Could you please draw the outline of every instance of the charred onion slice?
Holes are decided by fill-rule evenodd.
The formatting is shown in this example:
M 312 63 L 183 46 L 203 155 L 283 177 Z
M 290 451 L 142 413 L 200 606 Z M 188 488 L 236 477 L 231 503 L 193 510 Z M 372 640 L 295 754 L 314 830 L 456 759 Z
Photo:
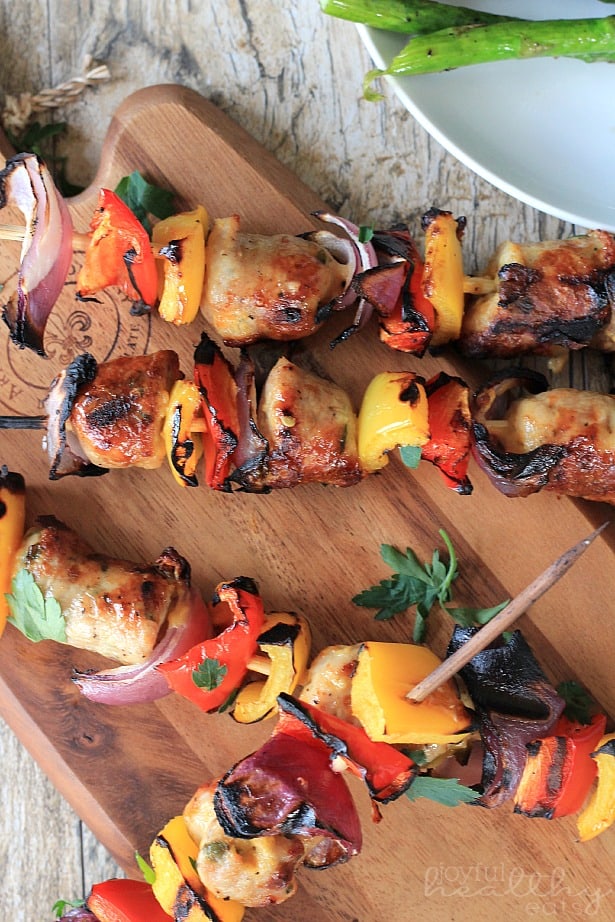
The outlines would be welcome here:
M 278 706 L 281 712 L 299 722 L 315 739 L 320 740 L 329 748 L 333 764 L 338 759 L 351 771 L 364 781 L 373 800 L 383 804 L 394 800 L 407 790 L 417 773 L 417 768 L 410 758 L 388 743 L 372 741 L 363 728 L 349 723 L 304 701 L 300 701 L 286 694 L 278 696 Z M 293 728 L 287 719 L 288 733 Z
M 53 481 L 70 474 L 77 474 L 83 476 L 105 474 L 107 469 L 91 463 L 82 449 L 75 434 L 69 431 L 66 426 L 81 387 L 92 383 L 97 373 L 97 362 L 91 354 L 85 353 L 76 357 L 53 381 L 45 405 L 48 420 L 46 439 L 46 448 L 50 463 L 49 478 Z
M 163 674 L 158 670 L 158 666 L 181 656 L 198 643 L 211 636 L 211 625 L 208 611 L 199 593 L 194 589 L 190 591 L 189 602 L 184 611 L 175 613 L 170 618 L 165 632 L 146 661 L 137 665 L 120 666 L 109 670 L 94 673 L 73 670 L 72 680 L 86 698 L 99 703 L 114 705 L 126 705 L 154 701 L 169 694 L 172 690 Z
M 484 745 L 481 805 L 488 807 L 497 806 L 511 798 L 517 789 L 527 758 L 527 744 L 550 735 L 564 707 L 564 702 L 550 684 L 537 662 L 530 648 L 519 631 L 515 631 L 510 638 L 500 646 L 488 648 L 477 654 L 460 672 L 476 708 L 481 736 Z M 456 627 L 449 646 L 449 655 L 458 650 L 478 629 Z
M 327 212 L 320 211 L 312 213 L 321 221 L 335 225 L 343 229 L 352 244 L 354 252 L 354 262 L 353 271 L 349 278 L 349 284 L 358 273 L 364 272 L 378 265 L 378 258 L 371 243 L 362 241 L 359 227 L 348 220 Z M 331 344 L 332 348 L 349 338 L 366 324 L 372 316 L 373 306 L 364 297 L 359 297 L 354 320 L 351 326 L 344 330 Z M 351 287 L 344 299 L 344 304 L 352 304 L 356 299 L 357 290 Z
M 362 836 L 358 815 L 350 792 L 343 778 L 331 769 L 331 752 L 329 747 L 288 713 L 281 712 L 280 720 L 272 737 L 258 750 L 238 763 L 226 773 L 217 785 L 214 801 L 216 816 L 225 833 L 236 838 L 251 838 L 276 835 L 295 835 L 304 837 L 306 854 L 304 862 L 310 868 L 325 868 L 348 860 L 361 850 Z
M 568 495 L 615 503 L 615 443 L 611 435 L 615 413 L 615 396 L 562 389 L 548 390 L 546 378 L 536 372 L 521 370 L 497 375 L 476 394 L 472 406 L 475 458 L 496 487 L 507 496 L 524 496 L 545 489 Z M 523 397 L 523 391 L 528 391 L 535 396 Z
M 73 226 L 66 203 L 58 191 L 45 164 L 35 154 L 21 153 L 9 160 L 0 174 L 0 208 L 14 204 L 22 213 L 26 221 L 26 230 L 22 246 L 16 293 L 3 309 L 3 318 L 9 328 L 12 341 L 22 348 L 27 347 L 44 356 L 44 334 L 47 320 L 63 288 L 71 263 Z

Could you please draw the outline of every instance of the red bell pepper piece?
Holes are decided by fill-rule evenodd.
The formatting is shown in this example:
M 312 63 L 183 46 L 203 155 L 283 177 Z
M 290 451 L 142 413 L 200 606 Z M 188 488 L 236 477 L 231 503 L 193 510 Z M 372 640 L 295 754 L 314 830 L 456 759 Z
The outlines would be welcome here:
M 410 758 L 388 743 L 372 741 L 362 727 L 353 725 L 306 702 L 300 701 L 286 694 L 281 694 L 278 698 L 280 714 L 280 729 L 288 735 L 308 739 L 312 737 L 325 743 L 330 750 L 332 759 L 341 758 L 349 769 L 366 783 L 372 799 L 384 803 L 394 800 L 407 790 L 417 773 L 417 767 Z
M 203 436 L 203 443 L 205 459 L 205 477 L 207 485 L 211 488 L 227 492 L 231 489 L 227 480 L 232 468 L 232 456 L 238 444 L 240 427 L 238 411 L 238 387 L 231 367 L 216 344 L 203 333 L 195 354 L 194 382 L 200 390 L 202 411 L 206 426 Z
M 422 288 L 423 264 L 417 256 L 407 269 L 404 281 L 392 312 L 387 316 L 379 315 L 380 338 L 386 345 L 395 350 L 422 356 L 430 343 L 435 325 L 435 312 L 432 304 L 425 296 Z
M 86 902 L 87 907 L 94 913 L 99 922 L 146 922 L 169 922 L 169 917 L 162 909 L 153 893 L 151 886 L 144 881 L 117 878 L 105 881 L 94 885 Z
M 98 206 L 90 224 L 92 233 L 85 257 L 85 262 L 78 275 L 77 282 L 77 297 L 84 299 L 109 286 L 118 286 L 129 299 L 151 307 L 157 302 L 158 275 L 149 237 L 144 227 L 125 203 L 114 192 L 102 188 L 99 193 Z
M 472 485 L 467 475 L 472 443 L 472 423 L 469 405 L 468 387 L 461 379 L 442 372 L 427 382 L 426 387 L 429 411 L 430 441 L 421 448 L 421 458 L 434 464 L 440 471 L 449 486 L 465 496 L 472 492 Z
M 256 584 L 248 577 L 240 577 L 232 581 L 218 585 L 214 599 L 214 620 L 217 606 L 226 603 L 232 621 L 219 634 L 198 644 L 178 659 L 161 664 L 158 668 L 165 676 L 170 688 L 208 712 L 216 710 L 226 703 L 233 692 L 242 684 L 248 669 L 248 663 L 257 650 L 257 641 L 263 627 L 265 618 L 263 606 Z
M 572 742 L 573 754 L 572 769 L 568 784 L 563 786 L 553 812 L 554 817 L 572 815 L 581 809 L 597 775 L 597 764 L 591 756 L 605 732 L 606 724 L 606 715 L 596 713 L 589 724 L 581 724 L 562 716 L 555 728 L 555 735 L 564 735 Z
M 552 735 L 529 745 L 527 762 L 515 798 L 515 811 L 526 815 L 553 818 L 569 815 L 578 811 L 586 799 L 597 773 L 597 767 L 591 755 L 604 733 L 607 718 L 598 713 L 587 726 L 561 716 Z

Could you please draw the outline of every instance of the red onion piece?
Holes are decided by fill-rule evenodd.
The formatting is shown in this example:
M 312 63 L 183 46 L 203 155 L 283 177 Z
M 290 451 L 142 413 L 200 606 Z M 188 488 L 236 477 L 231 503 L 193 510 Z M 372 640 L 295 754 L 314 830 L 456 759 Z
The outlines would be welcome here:
M 188 615 L 184 623 L 170 625 L 146 662 L 136 665 L 122 666 L 96 673 L 73 671 L 72 681 L 77 685 L 84 696 L 92 701 L 112 705 L 124 705 L 151 702 L 169 694 L 171 690 L 164 675 L 156 669 L 158 665 L 181 656 L 198 643 L 210 637 L 212 632 L 209 612 L 199 593 L 193 588 L 190 592 L 190 601 Z
M 3 317 L 10 330 L 11 339 L 22 348 L 28 347 L 44 356 L 44 332 L 49 315 L 62 290 L 71 265 L 73 229 L 71 218 L 66 203 L 58 191 L 45 164 L 34 154 L 21 153 L 9 160 L 0 174 L 0 208 L 14 204 L 22 213 L 27 223 L 21 253 L 17 290 L 3 310 Z
M 378 258 L 372 243 L 360 241 L 360 228 L 348 220 L 327 212 L 315 212 L 314 215 L 324 222 L 333 224 L 343 229 L 353 244 L 355 255 L 355 274 L 365 271 L 378 265 Z M 365 299 L 359 298 L 354 320 L 350 327 L 343 331 L 331 344 L 331 348 L 346 340 L 361 329 L 369 320 L 373 313 L 373 307 Z M 356 299 L 355 293 L 349 294 L 343 302 L 346 307 Z

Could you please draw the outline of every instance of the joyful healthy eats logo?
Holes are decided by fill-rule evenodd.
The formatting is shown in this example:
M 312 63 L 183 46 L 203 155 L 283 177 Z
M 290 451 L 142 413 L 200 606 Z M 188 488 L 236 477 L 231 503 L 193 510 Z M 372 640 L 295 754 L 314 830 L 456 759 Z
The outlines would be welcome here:
M 516 919 L 526 918 L 531 919 L 557 918 L 579 920 L 585 918 L 606 919 L 608 902 L 614 891 L 606 885 L 604 889 L 592 886 L 581 886 L 568 878 L 565 868 L 557 867 L 548 872 L 533 871 L 517 866 L 507 867 L 502 863 L 491 866 L 480 864 L 464 866 L 441 864 L 427 867 L 424 878 L 424 895 L 429 899 L 445 898 L 476 900 L 483 898 L 491 900 L 495 918 L 497 911 L 497 899 L 515 902 Z
M 57 372 L 79 354 L 88 351 L 100 362 L 124 355 L 141 355 L 147 352 L 151 330 L 151 316 L 131 316 L 130 302 L 115 289 L 105 290 L 96 296 L 98 302 L 79 302 L 75 297 L 75 282 L 80 266 L 75 260 L 72 266 L 61 297 L 50 315 L 45 335 L 46 359 L 27 349 L 20 349 L 11 342 L 6 324 L 0 322 L 0 414 L 29 415 L 41 415 L 50 384 Z M 17 272 L 13 254 L 0 254 L 0 304 L 4 305 L 16 288 Z

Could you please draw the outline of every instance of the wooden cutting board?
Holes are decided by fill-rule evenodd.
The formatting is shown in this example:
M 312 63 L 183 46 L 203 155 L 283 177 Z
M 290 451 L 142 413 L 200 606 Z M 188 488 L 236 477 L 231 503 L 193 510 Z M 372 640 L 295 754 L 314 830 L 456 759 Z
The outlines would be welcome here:
M 28 478 L 28 518 L 54 513 L 101 551 L 141 561 L 152 560 L 171 543 L 192 562 L 195 583 L 207 597 L 220 580 L 248 574 L 257 580 L 267 609 L 300 611 L 312 621 L 315 651 L 328 644 L 366 639 L 407 640 L 412 635 L 410 616 L 381 624 L 350 601 L 358 591 L 390 575 L 379 555 L 380 543 L 414 548 L 424 561 L 441 542 L 437 529 L 447 530 L 459 554 L 461 575 L 456 585 L 456 604 L 488 606 L 516 593 L 553 559 L 613 513 L 610 508 L 545 495 L 505 500 L 474 466 L 474 494 L 463 498 L 446 488 L 437 471 L 426 463 L 410 473 L 396 459 L 379 475 L 347 490 L 312 486 L 261 496 L 217 494 L 204 488 L 180 490 L 167 470 L 113 472 L 101 478 L 50 483 L 38 432 L 0 432 L 0 461 Z M 363 822 L 364 852 L 346 866 L 318 874 L 301 870 L 299 894 L 282 907 L 247 912 L 248 920 L 406 921 L 414 918 L 472 920 L 536 917 L 580 918 L 605 896 L 605 875 L 615 859 L 615 833 L 580 846 L 572 820 L 540 821 L 513 815 L 511 809 L 445 808 L 426 801 L 411 804 L 405 798 L 385 808 L 383 822 L 373 825 L 366 793 L 353 783 Z M 147 707 L 107 708 L 84 701 L 70 682 L 71 667 L 101 667 L 95 657 L 49 642 L 31 645 L 9 625 L 0 643 L 0 712 L 66 798 L 127 872 L 137 874 L 133 852 L 147 853 L 149 843 L 166 819 L 180 811 L 198 785 L 216 776 L 265 740 L 274 725 L 237 726 L 227 715 L 207 716 L 174 695 Z M 211 218 L 239 212 L 244 229 L 265 233 L 305 231 L 315 225 L 309 213 L 324 204 L 231 120 L 194 92 L 164 85 L 132 95 L 114 116 L 95 182 L 70 204 L 77 231 L 87 230 L 99 186 L 111 186 L 134 169 L 175 192 L 178 208 L 206 205 Z M 14 348 L 1 330 L 0 413 L 39 413 L 49 384 L 59 368 L 79 352 L 90 351 L 100 360 L 164 348 L 176 348 L 188 376 L 202 321 L 179 331 L 154 316 L 134 318 L 117 292 L 105 292 L 100 304 L 77 304 L 73 295 L 78 253 L 64 293 L 48 327 L 46 360 Z M 610 713 L 615 713 L 613 602 L 615 587 L 612 527 L 597 542 L 568 575 L 520 623 L 551 680 L 574 678 L 584 683 Z M 392 353 L 379 343 L 373 327 L 331 352 L 328 343 L 349 318 L 337 318 L 334 324 L 297 347 L 298 360 L 331 377 L 351 393 L 357 407 L 367 382 L 377 371 L 413 368 L 428 377 L 441 368 L 476 382 L 487 373 L 453 355 L 419 360 Z M 0 244 L 0 281 L 14 285 L 19 245 Z M 452 626 L 442 614 L 433 614 L 428 643 L 442 655 Z

